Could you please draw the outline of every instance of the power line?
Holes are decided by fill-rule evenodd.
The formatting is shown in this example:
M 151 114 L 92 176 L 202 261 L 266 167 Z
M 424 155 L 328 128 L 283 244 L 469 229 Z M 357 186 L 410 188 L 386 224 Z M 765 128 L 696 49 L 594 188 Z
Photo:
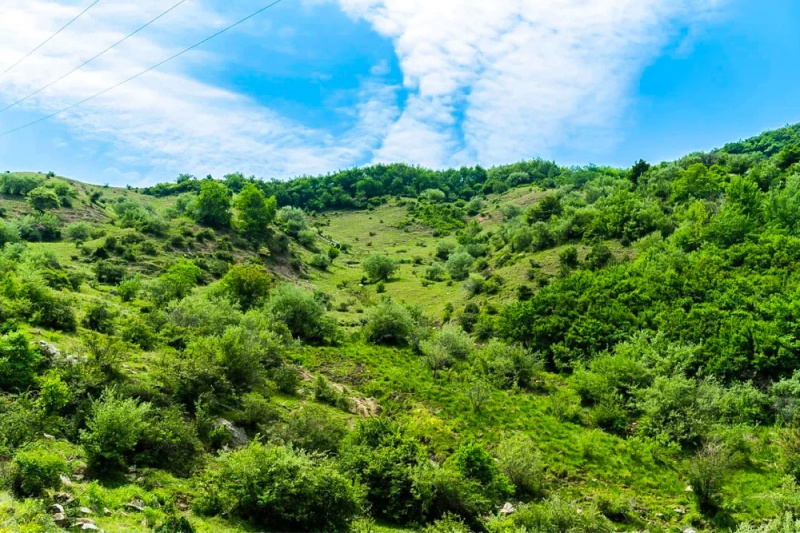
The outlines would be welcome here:
M 152 66 L 108 88 L 102 91 L 62 109 L 31 122 L 10 130 L 0 133 L 0 137 L 8 135 L 42 122 L 73 109 L 87 102 L 103 95 L 151 71 L 156 69 L 219 36 L 249 20 L 264 12 L 278 4 L 284 0 L 276 0 L 245 17 L 183 50 Z
M 87 7 L 53 34 L 16 62 L 4 70 L 0 75 L 1 77 L 17 66 L 45 45 L 51 40 L 58 35 L 77 20 L 98 3 L 102 0 L 96 0 Z
M 187 1 L 188 0 L 181 0 L 171 7 L 120 40 L 110 46 L 98 54 L 89 59 L 65 74 L 26 96 L 0 109 L 0 114 L 24 102 L 43 91 L 61 81 L 75 72 L 83 68 L 111 50 L 115 48 L 143 30 L 157 21 Z

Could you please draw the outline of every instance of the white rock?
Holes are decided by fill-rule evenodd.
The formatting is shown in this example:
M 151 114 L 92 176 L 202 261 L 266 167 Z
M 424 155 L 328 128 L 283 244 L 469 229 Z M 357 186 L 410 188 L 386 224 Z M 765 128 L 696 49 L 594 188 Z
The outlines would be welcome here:
M 93 513 L 93 512 L 90 508 L 86 507 L 81 507 L 79 510 L 81 514 L 88 515 L 94 514 Z
M 500 514 L 505 515 L 510 515 L 514 513 L 516 509 L 515 508 L 510 502 L 506 502 L 505 504 L 500 511 Z

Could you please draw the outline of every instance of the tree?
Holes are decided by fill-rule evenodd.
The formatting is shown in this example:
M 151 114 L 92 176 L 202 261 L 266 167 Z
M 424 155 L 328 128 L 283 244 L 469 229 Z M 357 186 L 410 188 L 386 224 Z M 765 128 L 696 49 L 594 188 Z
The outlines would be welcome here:
M 255 265 L 236 265 L 229 269 L 220 282 L 221 286 L 226 293 L 234 302 L 239 303 L 244 310 L 249 310 L 265 300 L 272 285 L 272 278 L 263 267 Z
M 369 277 L 373 282 L 384 281 L 388 281 L 398 268 L 397 263 L 385 254 L 373 254 L 365 259 L 362 264 L 365 271 Z
M 97 470 L 106 471 L 121 468 L 128 465 L 147 425 L 147 420 L 151 407 L 149 403 L 139 404 L 135 399 L 123 399 L 117 392 L 106 390 L 100 399 L 93 403 L 91 415 L 87 421 L 87 429 L 81 431 L 81 442 L 85 450 L 89 466 Z
M 452 279 L 457 281 L 461 281 L 467 278 L 469 275 L 474 259 L 469 253 L 463 252 L 452 254 L 445 265 Z
M 650 164 L 641 159 L 635 163 L 627 173 L 626 176 L 634 185 L 638 184 L 639 178 L 650 168 Z
M 389 300 L 385 300 L 376 307 L 370 316 L 365 329 L 365 334 L 368 341 L 377 344 L 402 345 L 407 343 L 414 327 L 414 321 L 408 309 Z
M 39 211 L 44 211 L 50 209 L 57 209 L 61 206 L 57 193 L 51 189 L 44 187 L 37 187 L 29 192 L 27 196 L 28 201 L 33 208 Z
M 230 226 L 231 216 L 231 203 L 230 192 L 226 186 L 215 180 L 211 179 L 207 179 L 202 182 L 199 195 L 196 202 L 196 209 L 195 216 L 198 223 L 215 228 L 224 228 Z
M 36 352 L 31 350 L 28 339 L 21 333 L 13 332 L 0 338 L 0 390 L 23 390 L 33 384 L 38 369 L 42 361 L 42 357 Z
M 263 242 L 268 235 L 267 228 L 275 219 L 277 204 L 275 197 L 266 198 L 263 192 L 254 184 L 248 183 L 236 198 L 235 205 L 238 212 L 238 220 L 240 229 L 244 236 L 254 242 Z
M 293 336 L 312 343 L 325 343 L 334 341 L 338 330 L 334 321 L 325 315 L 326 310 L 322 303 L 317 300 L 312 293 L 290 284 L 286 284 L 279 287 L 268 303 L 268 308 L 272 315 L 286 324 Z
M 562 214 L 563 210 L 559 197 L 555 194 L 548 194 L 530 208 L 526 215 L 528 223 L 532 224 L 536 222 L 547 222 L 554 216 L 559 216 Z

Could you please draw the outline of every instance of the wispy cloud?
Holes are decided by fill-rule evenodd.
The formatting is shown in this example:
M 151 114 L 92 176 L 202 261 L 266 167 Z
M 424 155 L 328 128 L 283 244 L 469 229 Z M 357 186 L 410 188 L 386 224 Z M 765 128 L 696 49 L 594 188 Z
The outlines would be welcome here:
M 146 165 L 166 171 L 222 174 L 237 169 L 266 176 L 285 177 L 298 174 L 324 172 L 371 158 L 371 153 L 397 115 L 394 88 L 368 81 L 361 86 L 358 106 L 342 111 L 354 116 L 355 126 L 344 135 L 335 136 L 293 121 L 243 96 L 194 79 L 174 65 L 167 69 L 154 71 L 57 118 L 85 138 L 112 142 L 118 159 L 129 164 Z M 134 38 L 86 68 L 27 102 L 23 105 L 43 113 L 52 112 L 98 92 L 138 72 L 224 24 L 221 16 L 196 2 L 188 8 L 169 16 L 170 37 L 153 32 Z M 145 0 L 134 4 L 104 3 L 76 24 L 77 31 L 59 37 L 58 46 L 50 46 L 0 79 L 0 97 L 9 102 L 27 94 L 95 54 L 165 8 L 163 1 Z M 16 58 L 65 19 L 77 12 L 77 7 L 41 0 L 25 0 L 4 5 L 0 28 L 0 58 Z M 15 126 L 0 116 L 3 129 Z M 225 59 L 206 55 L 206 62 Z M 191 28 L 191 35 L 175 40 Z
M 57 118 L 82 139 L 110 142 L 121 173 L 127 165 L 148 166 L 166 172 L 220 173 L 237 170 L 273 177 L 323 172 L 371 161 L 404 161 L 434 166 L 470 163 L 494 164 L 532 156 L 547 156 L 564 144 L 608 145 L 617 139 L 617 123 L 627 107 L 637 78 L 679 29 L 701 25 L 723 0 L 435 0 L 334 0 L 351 18 L 365 20 L 379 33 L 393 42 L 404 78 L 406 100 L 398 105 L 398 88 L 384 84 L 388 63 L 378 63 L 360 89 L 353 107 L 328 111 L 347 116 L 352 129 L 337 135 L 291 119 L 247 97 L 200 80 L 189 72 L 201 62 L 226 61 L 221 57 L 200 51 L 162 70 L 156 71 Z M 89 96 L 149 66 L 235 18 L 214 9 L 214 4 L 193 0 L 164 19 L 168 23 L 144 32 L 82 71 L 25 103 L 26 108 L 46 114 Z M 0 100 L 13 101 L 57 77 L 166 8 L 164 0 L 141 0 L 136 3 L 102 2 L 56 41 L 0 79 Z M 0 21 L 0 62 L 13 62 L 82 8 L 70 0 L 5 0 Z M 305 0 L 306 16 L 313 17 L 316 0 Z M 0 114 L 0 129 L 16 126 Z
M 615 139 L 617 122 L 628 105 L 635 80 L 680 27 L 692 26 L 705 22 L 718 6 L 719 0 L 498 0 L 487 2 L 454 0 L 338 0 L 350 15 L 368 20 L 377 31 L 394 41 L 410 94 L 406 107 L 375 156 L 380 159 L 402 159 L 405 153 L 431 164 L 445 165 L 476 161 L 488 164 L 505 162 L 538 155 L 549 156 L 559 145 L 581 143 L 605 146 Z

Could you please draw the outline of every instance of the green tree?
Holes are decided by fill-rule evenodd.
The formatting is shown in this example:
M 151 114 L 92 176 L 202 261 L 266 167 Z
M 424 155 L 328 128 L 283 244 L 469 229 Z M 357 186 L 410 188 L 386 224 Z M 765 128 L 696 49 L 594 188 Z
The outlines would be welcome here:
M 235 206 L 238 212 L 238 220 L 240 229 L 245 237 L 255 242 L 263 242 L 268 235 L 268 227 L 276 217 L 277 203 L 275 197 L 267 198 L 261 190 L 254 184 L 248 183 L 236 197 Z
M 279 287 L 268 303 L 267 308 L 274 317 L 284 322 L 294 337 L 313 343 L 326 343 L 335 341 L 337 330 L 335 321 L 326 316 L 326 308 L 312 293 L 290 284 L 286 284 Z
M 240 305 L 246 311 L 264 302 L 272 286 L 272 278 L 263 267 L 252 264 L 248 265 L 238 265 L 231 267 L 219 283 L 229 298 Z
M 446 267 L 452 279 L 457 281 L 461 281 L 467 278 L 474 262 L 474 258 L 469 253 L 463 252 L 459 252 L 450 256 L 446 263 Z
M 42 361 L 41 355 L 31 349 L 28 339 L 24 334 L 17 332 L 12 332 L 7 335 L 0 337 L 0 390 L 10 391 L 23 390 L 32 385 Z
M 81 431 L 80 437 L 90 467 L 99 471 L 110 471 L 127 466 L 133 457 L 136 448 L 146 428 L 150 407 L 149 403 L 139 403 L 133 399 L 124 399 L 114 390 L 106 390 L 101 397 L 92 404 L 91 413 L 87 421 L 87 428 Z
M 198 223 L 215 228 L 224 228 L 230 226 L 231 216 L 231 201 L 230 192 L 224 184 L 212 179 L 207 179 L 202 182 L 200 189 L 200 193 L 197 199 L 195 209 L 196 209 L 195 216 Z
M 39 211 L 45 211 L 49 209 L 57 209 L 61 206 L 57 193 L 51 189 L 44 187 L 38 187 L 28 192 L 27 197 L 28 201 L 33 208 Z
M 362 266 L 372 282 L 384 281 L 388 281 L 396 271 L 398 267 L 397 263 L 385 254 L 373 254 L 364 259 Z

